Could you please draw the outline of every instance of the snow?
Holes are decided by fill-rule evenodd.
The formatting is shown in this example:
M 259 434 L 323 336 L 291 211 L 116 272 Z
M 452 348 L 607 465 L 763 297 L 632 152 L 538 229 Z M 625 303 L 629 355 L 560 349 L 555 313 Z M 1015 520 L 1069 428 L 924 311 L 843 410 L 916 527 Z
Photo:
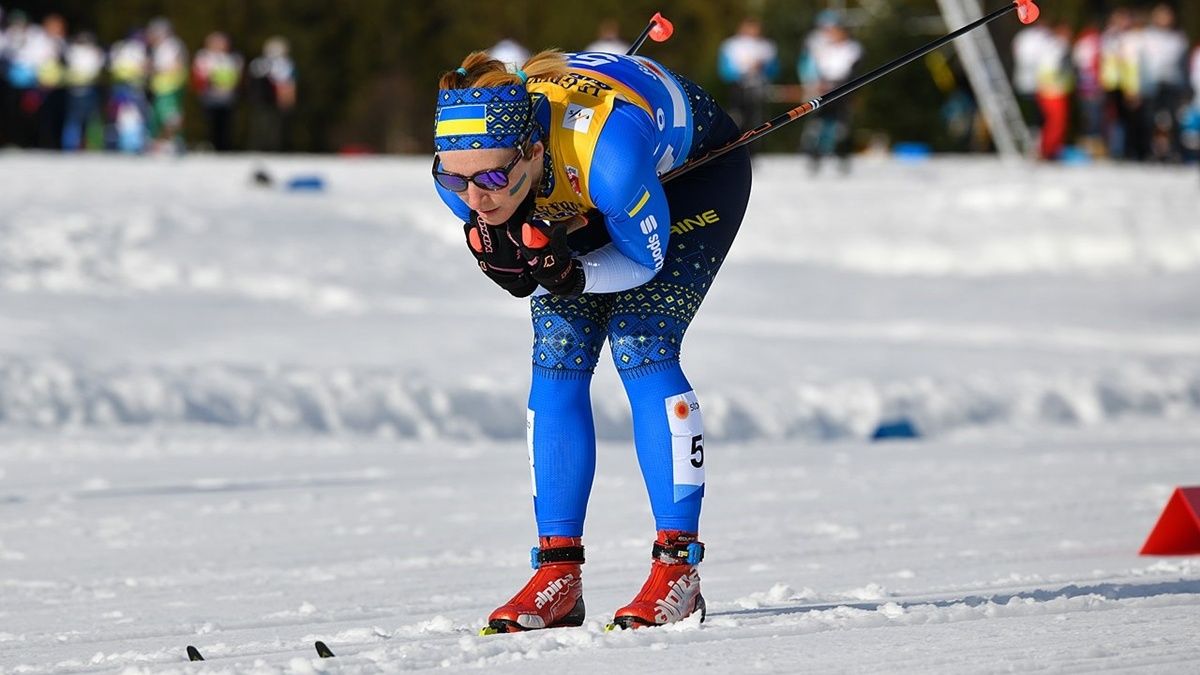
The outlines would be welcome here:
M 593 389 L 601 447 L 587 533 L 587 622 L 582 628 L 483 638 L 475 634 L 488 612 L 526 580 L 533 537 L 523 427 L 530 333 L 526 310 L 474 271 L 458 227 L 430 191 L 426 159 L 265 159 L 277 178 L 317 173 L 329 187 L 323 194 L 251 187 L 252 158 L 159 159 L 0 154 L 0 520 L 0 672 L 368 673 L 424 670 L 780 672 L 1114 670 L 1178 672 L 1200 658 L 1200 559 L 1135 555 L 1175 485 L 1200 484 L 1200 191 L 1194 172 L 1168 168 L 1022 166 L 955 157 L 916 165 L 864 160 L 850 177 L 808 176 L 799 160 L 761 157 L 745 229 L 687 340 L 684 364 L 705 408 L 711 462 L 703 525 L 709 555 L 701 570 L 710 617 L 656 630 L 606 633 L 603 624 L 644 580 L 652 523 L 630 444 L 627 403 L 604 359 Z M 872 443 L 879 424 L 904 419 L 922 439 Z M 317 659 L 315 640 L 327 642 L 337 659 Z M 209 661 L 186 663 L 190 643 Z

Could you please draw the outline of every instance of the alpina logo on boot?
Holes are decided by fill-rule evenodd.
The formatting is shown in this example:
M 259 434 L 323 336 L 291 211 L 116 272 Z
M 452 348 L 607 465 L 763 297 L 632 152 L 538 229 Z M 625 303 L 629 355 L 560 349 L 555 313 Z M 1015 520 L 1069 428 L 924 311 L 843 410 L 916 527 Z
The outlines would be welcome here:
M 700 580 L 698 571 L 694 569 L 670 584 L 666 597 L 656 601 L 656 622 L 663 624 L 676 622 L 681 620 L 694 609 L 694 601 L 699 592 L 699 586 Z
M 567 574 L 559 578 L 552 580 L 545 589 L 537 593 L 535 603 L 536 608 L 540 609 L 553 600 L 562 592 L 570 586 L 574 579 L 573 574 Z

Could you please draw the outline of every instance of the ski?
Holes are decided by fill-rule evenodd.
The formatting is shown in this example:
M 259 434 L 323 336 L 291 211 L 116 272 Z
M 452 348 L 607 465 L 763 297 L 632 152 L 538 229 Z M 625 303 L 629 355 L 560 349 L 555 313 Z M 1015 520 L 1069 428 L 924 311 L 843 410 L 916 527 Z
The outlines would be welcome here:
M 317 655 L 321 658 L 332 658 L 336 656 L 327 645 L 322 641 L 317 640 L 314 645 Z M 187 645 L 186 651 L 189 661 L 194 662 L 205 660 L 203 656 L 195 646 Z

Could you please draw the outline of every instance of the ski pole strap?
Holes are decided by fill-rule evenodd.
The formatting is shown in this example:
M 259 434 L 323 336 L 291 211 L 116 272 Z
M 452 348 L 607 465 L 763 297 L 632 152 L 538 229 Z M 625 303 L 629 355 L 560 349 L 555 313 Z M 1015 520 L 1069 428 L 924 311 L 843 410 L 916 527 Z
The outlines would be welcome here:
M 581 564 L 585 563 L 584 554 L 584 549 L 581 545 L 548 549 L 542 549 L 534 546 L 531 550 L 531 567 L 536 570 L 544 563 L 572 563 Z
M 705 548 L 703 543 L 699 542 L 682 543 L 666 546 L 655 541 L 652 550 L 652 559 L 661 561 L 670 564 L 680 564 L 684 563 L 694 565 L 699 563 L 704 559 Z

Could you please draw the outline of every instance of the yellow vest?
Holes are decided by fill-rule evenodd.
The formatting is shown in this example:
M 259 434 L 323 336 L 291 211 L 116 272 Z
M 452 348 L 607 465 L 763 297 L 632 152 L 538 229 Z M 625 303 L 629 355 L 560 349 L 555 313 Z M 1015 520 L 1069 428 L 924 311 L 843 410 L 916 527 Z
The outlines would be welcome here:
M 553 189 L 550 195 L 536 198 L 532 215 L 536 218 L 553 221 L 561 221 L 596 208 L 590 197 L 589 186 L 589 173 L 599 136 L 617 100 L 626 101 L 640 107 L 653 117 L 653 111 L 644 98 L 624 83 L 591 70 L 575 68 L 567 75 L 554 80 L 530 79 L 527 86 L 531 94 L 541 94 L 550 108 L 547 136 L 543 140 L 550 155 L 553 175 Z

